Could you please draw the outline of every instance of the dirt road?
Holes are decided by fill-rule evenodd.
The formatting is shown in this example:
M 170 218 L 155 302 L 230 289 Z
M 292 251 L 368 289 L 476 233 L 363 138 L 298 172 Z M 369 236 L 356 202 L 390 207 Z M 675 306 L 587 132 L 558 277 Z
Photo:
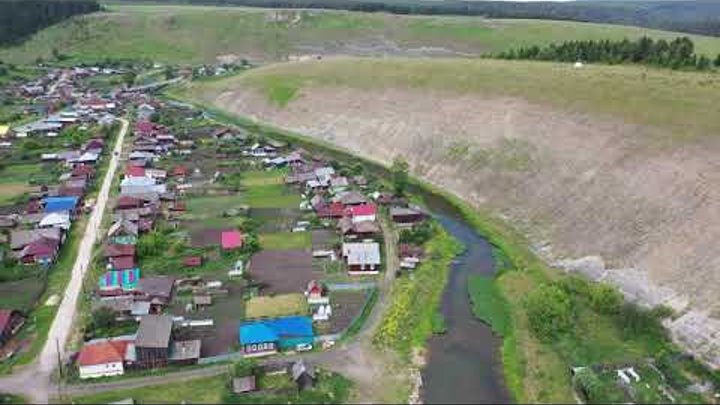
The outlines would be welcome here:
M 60 356 L 64 358 L 64 347 L 70 335 L 77 310 L 77 302 L 82 288 L 83 282 L 92 254 L 94 244 L 98 237 L 98 233 L 106 206 L 112 182 L 118 166 L 124 138 L 128 129 L 129 124 L 127 120 L 120 119 L 122 125 L 113 150 L 111 154 L 111 160 L 100 190 L 97 201 L 89 220 L 79 248 L 77 257 L 73 267 L 71 279 L 65 291 L 50 329 L 44 346 L 38 358 L 32 363 L 26 367 L 6 378 L 0 379 L 0 392 L 5 392 L 21 395 L 29 399 L 33 403 L 48 403 L 50 383 L 50 377 L 58 362 L 58 347 L 61 351 Z

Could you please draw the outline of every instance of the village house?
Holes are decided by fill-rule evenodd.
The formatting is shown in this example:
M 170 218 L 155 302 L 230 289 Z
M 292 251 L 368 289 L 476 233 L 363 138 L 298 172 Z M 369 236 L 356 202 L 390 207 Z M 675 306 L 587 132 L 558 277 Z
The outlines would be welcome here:
M 69 212 L 71 216 L 74 215 L 76 209 L 80 198 L 71 196 L 69 197 L 48 197 L 43 199 L 44 209 L 43 207 L 43 212 L 47 213 L 62 212 Z
M 292 350 L 303 349 L 306 347 L 312 347 L 314 340 L 314 335 L 312 327 L 312 322 L 308 317 L 298 316 L 288 317 L 241 323 L 239 331 L 239 338 L 242 352 L 245 357 L 253 357 L 271 355 L 276 353 L 280 350 Z
M 130 221 L 126 220 L 121 220 L 116 222 L 112 225 L 108 231 L 108 237 L 112 243 L 125 244 L 135 244 L 138 236 L 138 226 L 134 223 Z
M 38 228 L 59 228 L 66 232 L 70 229 L 71 223 L 70 214 L 67 212 L 52 212 L 52 213 L 45 215 L 42 219 L 38 224 Z
M 340 219 L 337 224 L 337 230 L 341 235 L 356 238 L 369 238 L 375 236 L 381 232 L 380 228 L 376 222 L 372 221 L 353 222 L 351 218 L 346 216 Z
M 123 375 L 126 367 L 133 363 L 134 352 L 133 337 L 118 337 L 120 338 L 100 339 L 85 343 L 78 355 L 77 362 L 79 370 L 79 378 L 85 379 Z
M 362 204 L 348 207 L 346 211 L 347 215 L 351 217 L 353 223 L 357 223 L 367 221 L 375 221 L 377 213 L 377 206 L 373 204 Z
M 136 300 L 150 302 L 151 304 L 151 312 L 155 313 L 159 312 L 161 308 L 168 304 L 172 298 L 175 282 L 174 278 L 166 276 L 154 276 L 150 277 L 143 277 L 139 282 L 136 293 Z
M 343 243 L 342 248 L 342 254 L 347 266 L 349 274 L 353 275 L 368 274 L 378 274 L 381 262 L 380 253 L 380 248 L 378 242 L 361 242 L 359 243 Z
M 48 228 L 44 229 L 24 230 L 13 230 L 10 234 L 10 247 L 19 259 L 22 250 L 33 242 L 44 238 L 47 239 L 55 239 L 60 245 L 64 240 L 64 232 L 59 228 Z
M 136 352 L 136 361 L 139 367 L 144 368 L 153 368 L 164 367 L 168 365 L 170 347 L 172 339 L 172 328 L 173 324 L 172 317 L 167 315 L 146 315 L 141 321 L 136 336 L 135 346 Z
M 130 269 L 108 271 L 98 280 L 98 292 L 100 296 L 114 296 L 132 294 L 136 291 L 140 278 L 140 269 L 136 268 Z

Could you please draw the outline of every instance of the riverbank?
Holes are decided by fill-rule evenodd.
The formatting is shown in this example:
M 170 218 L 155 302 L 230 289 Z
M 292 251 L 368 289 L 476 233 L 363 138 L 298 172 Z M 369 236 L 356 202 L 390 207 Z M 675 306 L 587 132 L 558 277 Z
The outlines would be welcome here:
M 549 267 L 531 250 L 525 237 L 500 220 L 487 213 L 471 207 L 458 197 L 419 180 L 414 180 L 414 186 L 425 194 L 437 197 L 454 209 L 474 229 L 489 240 L 502 263 L 501 270 L 493 279 L 503 298 L 501 306 L 506 324 L 503 328 L 502 360 L 505 382 L 516 402 L 575 402 L 576 397 L 569 371 L 570 367 L 603 364 L 616 364 L 661 356 L 673 356 L 681 352 L 671 342 L 661 324 L 661 314 L 642 311 L 633 306 L 620 306 L 615 313 L 604 313 L 591 306 L 587 288 L 567 288 L 571 281 L 577 280 Z M 561 282 L 570 302 L 578 304 L 578 309 L 571 314 L 571 328 L 549 339 L 541 339 L 532 331 L 525 302 L 527 296 L 541 287 Z M 202 106 L 221 121 L 247 128 L 272 138 L 284 139 L 309 150 L 318 151 L 338 159 L 362 162 L 369 170 L 382 174 L 387 174 L 387 168 L 377 163 L 357 156 L 324 142 L 310 139 L 289 132 L 232 115 L 215 108 Z M 706 381 L 717 377 L 717 373 L 691 371 L 700 366 L 692 361 L 692 367 L 677 363 L 683 373 L 690 373 L 694 382 Z M 637 319 L 637 324 L 627 325 L 626 319 Z

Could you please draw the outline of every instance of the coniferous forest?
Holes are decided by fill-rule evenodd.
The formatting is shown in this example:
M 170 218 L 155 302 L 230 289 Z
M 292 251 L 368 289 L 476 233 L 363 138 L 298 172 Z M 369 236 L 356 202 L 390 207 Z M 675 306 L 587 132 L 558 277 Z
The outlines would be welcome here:
M 100 10 L 100 5 L 94 0 L 0 0 L 0 45 L 6 45 L 19 42 L 36 31 L 75 15 L 88 13 Z
M 503 59 L 534 60 L 568 62 L 574 62 L 578 61 L 592 63 L 620 64 L 627 63 L 641 64 L 676 69 L 708 70 L 714 67 L 720 67 L 720 54 L 713 60 L 704 55 L 697 55 L 694 51 L 694 43 L 689 37 L 680 37 L 670 41 L 642 37 L 636 40 L 623 39 L 619 41 L 603 40 L 569 41 L 558 44 L 551 44 L 545 47 L 533 46 L 514 49 L 489 56 Z

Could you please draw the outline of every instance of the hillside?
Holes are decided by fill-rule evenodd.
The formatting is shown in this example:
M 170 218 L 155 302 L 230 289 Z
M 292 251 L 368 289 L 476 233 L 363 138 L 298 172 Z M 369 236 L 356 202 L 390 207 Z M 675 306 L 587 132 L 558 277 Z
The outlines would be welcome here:
M 110 11 L 72 19 L 43 30 L 18 47 L 0 50 L 0 60 L 16 63 L 32 63 L 39 57 L 50 58 L 53 48 L 77 61 L 112 59 L 144 59 L 162 62 L 183 63 L 214 62 L 218 57 L 230 55 L 255 61 L 281 60 L 292 54 L 352 55 L 357 56 L 471 56 L 527 45 L 540 45 L 572 39 L 608 39 L 635 38 L 646 35 L 658 38 L 674 38 L 682 34 L 629 27 L 583 23 L 533 20 L 496 20 L 473 17 L 432 17 L 326 11 L 307 11 L 295 12 L 253 9 L 186 6 L 144 6 L 122 5 L 109 7 Z M 698 51 L 713 58 L 720 53 L 720 38 L 692 36 Z
M 434 1 L 412 0 L 165 0 L 185 3 L 209 5 L 237 5 L 269 8 L 330 9 L 370 12 L 385 12 L 403 15 L 464 15 L 497 18 L 547 19 L 629 25 L 718 36 L 720 33 L 720 4 L 714 0 L 659 0 L 642 1 L 638 0 L 580 1 L 544 1 L 534 0 L 526 1 L 490 0 L 476 1 L 452 0 Z M 157 0 L 131 0 L 129 1 L 152 3 Z
M 486 60 L 400 60 L 338 59 L 327 61 L 273 65 L 234 78 L 192 85 L 188 93 L 225 109 L 337 144 L 369 158 L 388 163 L 398 154 L 409 159 L 414 173 L 480 207 L 505 218 L 529 236 L 538 252 L 557 265 L 617 284 L 628 296 L 646 304 L 667 304 L 683 315 L 669 325 L 678 340 L 713 364 L 720 365 L 717 345 L 711 335 L 720 331 L 720 304 L 716 298 L 720 290 L 720 273 L 713 270 L 720 264 L 715 242 L 720 236 L 720 200 L 713 182 L 720 178 L 716 157 L 720 150 L 720 114 L 720 81 L 716 75 L 628 67 L 590 66 L 579 70 L 567 65 Z

